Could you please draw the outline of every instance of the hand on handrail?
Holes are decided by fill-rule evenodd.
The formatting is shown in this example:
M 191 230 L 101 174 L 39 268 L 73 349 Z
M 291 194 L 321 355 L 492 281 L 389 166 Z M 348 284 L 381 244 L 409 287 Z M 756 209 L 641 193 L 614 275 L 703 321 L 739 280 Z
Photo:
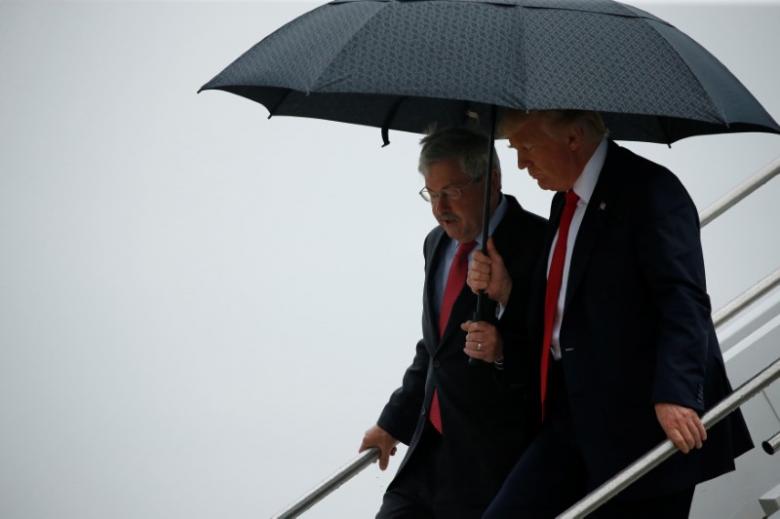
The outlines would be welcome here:
M 655 407 L 656 416 L 668 439 L 674 444 L 677 449 L 686 454 L 690 452 L 693 448 L 701 449 L 704 441 L 707 439 L 707 432 L 695 411 L 686 407 L 670 403 L 657 403 Z
M 365 433 L 358 452 L 362 452 L 372 447 L 376 447 L 380 449 L 379 458 L 379 467 L 383 472 L 387 468 L 389 461 L 389 457 L 395 454 L 397 450 L 396 446 L 399 441 L 386 431 L 377 425 L 375 425 L 368 429 Z

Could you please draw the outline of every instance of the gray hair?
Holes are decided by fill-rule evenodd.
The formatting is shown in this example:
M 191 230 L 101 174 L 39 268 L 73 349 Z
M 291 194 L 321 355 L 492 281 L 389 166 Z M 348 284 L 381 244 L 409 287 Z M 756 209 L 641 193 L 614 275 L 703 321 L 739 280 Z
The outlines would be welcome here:
M 463 127 L 458 128 L 447 128 L 433 131 L 424 137 L 420 142 L 422 146 L 419 159 L 418 170 L 425 177 L 431 164 L 444 160 L 456 159 L 459 163 L 464 174 L 475 181 L 484 177 L 488 167 L 488 155 L 487 150 L 490 138 L 479 130 Z M 492 150 L 493 160 L 493 170 L 500 174 L 500 166 L 495 146 Z

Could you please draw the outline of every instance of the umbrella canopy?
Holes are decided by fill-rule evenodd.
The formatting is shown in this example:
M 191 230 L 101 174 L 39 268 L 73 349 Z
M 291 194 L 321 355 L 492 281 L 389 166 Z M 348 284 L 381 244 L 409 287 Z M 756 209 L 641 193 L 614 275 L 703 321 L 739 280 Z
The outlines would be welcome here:
M 220 89 L 263 103 L 272 115 L 302 116 L 380 127 L 387 143 L 387 128 L 422 133 L 434 122 L 443 127 L 461 124 L 469 117 L 476 118 L 489 131 L 489 106 L 530 110 L 559 109 L 593 110 L 601 112 L 614 139 L 670 143 L 691 135 L 752 131 L 780 133 L 780 128 L 747 89 L 711 54 L 679 30 L 647 12 L 610 0 L 429 0 L 338 0 L 320 7 L 288 23 L 246 52 L 200 90 Z

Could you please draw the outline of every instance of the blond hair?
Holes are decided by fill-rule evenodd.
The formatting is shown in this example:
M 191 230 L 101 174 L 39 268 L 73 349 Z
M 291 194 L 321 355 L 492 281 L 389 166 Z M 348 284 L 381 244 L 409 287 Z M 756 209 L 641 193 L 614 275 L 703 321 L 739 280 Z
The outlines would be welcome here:
M 579 124 L 584 130 L 586 139 L 596 142 L 609 133 L 599 112 L 579 110 L 548 110 L 528 111 L 513 109 L 502 109 L 500 116 L 498 129 L 500 136 L 505 138 L 512 134 L 519 125 L 532 116 L 540 116 L 553 127 L 572 124 Z

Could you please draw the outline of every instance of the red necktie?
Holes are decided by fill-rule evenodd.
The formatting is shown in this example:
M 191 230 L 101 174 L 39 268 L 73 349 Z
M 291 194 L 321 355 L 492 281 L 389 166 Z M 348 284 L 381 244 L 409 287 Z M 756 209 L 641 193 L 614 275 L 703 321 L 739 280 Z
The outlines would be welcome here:
M 454 304 L 463 288 L 466 280 L 468 265 L 468 255 L 473 250 L 476 245 L 475 240 L 467 243 L 461 243 L 458 248 L 451 264 L 443 296 L 439 314 L 439 330 L 440 338 L 443 337 Z M 434 389 L 430 410 L 429 419 L 436 430 L 441 434 L 443 430 L 437 389 Z
M 554 322 L 557 310 L 559 293 L 561 288 L 563 271 L 565 260 L 569 229 L 579 198 L 571 189 L 565 196 L 565 203 L 558 229 L 558 236 L 553 253 L 547 280 L 546 288 L 544 314 L 544 333 L 541 356 L 540 376 L 541 404 L 542 419 L 544 419 L 544 406 L 547 388 L 547 382 L 551 352 L 551 342 Z

